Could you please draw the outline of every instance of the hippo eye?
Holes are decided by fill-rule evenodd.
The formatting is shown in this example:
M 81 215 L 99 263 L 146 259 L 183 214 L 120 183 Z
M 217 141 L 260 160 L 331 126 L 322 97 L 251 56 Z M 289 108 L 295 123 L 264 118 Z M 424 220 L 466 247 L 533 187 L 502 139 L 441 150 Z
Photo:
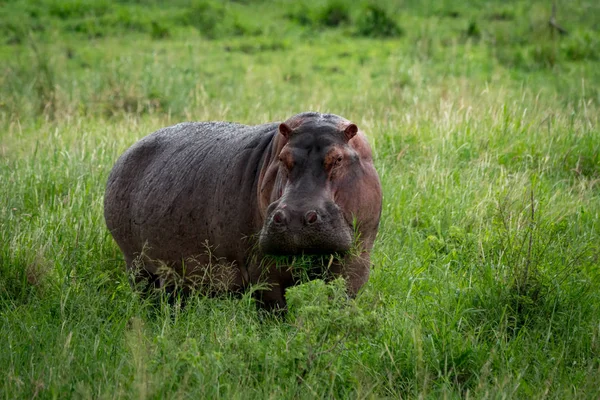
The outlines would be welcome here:
M 341 155 L 334 155 L 326 161 L 326 167 L 327 169 L 332 171 L 338 168 L 341 164 L 343 160 L 343 156 Z
M 280 163 L 289 171 L 290 170 L 294 167 L 294 163 L 291 157 L 284 155 L 282 156 L 280 156 L 279 159 Z

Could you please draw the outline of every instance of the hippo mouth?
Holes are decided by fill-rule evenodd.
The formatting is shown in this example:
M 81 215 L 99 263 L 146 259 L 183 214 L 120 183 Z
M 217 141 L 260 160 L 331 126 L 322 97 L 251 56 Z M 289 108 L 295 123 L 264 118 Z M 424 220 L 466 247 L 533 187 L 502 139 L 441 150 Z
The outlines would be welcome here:
M 352 241 L 352 237 L 338 238 L 331 240 L 331 236 L 321 241 L 311 238 L 310 243 L 306 243 L 306 233 L 289 232 L 277 234 L 278 233 L 271 233 L 265 234 L 261 232 L 259 240 L 259 245 L 261 250 L 264 254 L 280 256 L 291 255 L 325 255 L 339 253 L 346 253 L 351 249 Z
M 259 246 L 262 253 L 264 254 L 281 256 L 286 255 L 323 255 L 348 252 L 352 247 L 354 239 L 352 227 L 342 218 L 332 218 L 328 220 L 325 216 L 320 223 L 311 225 L 290 227 L 275 223 L 275 217 L 271 216 L 265 224 L 259 235 Z

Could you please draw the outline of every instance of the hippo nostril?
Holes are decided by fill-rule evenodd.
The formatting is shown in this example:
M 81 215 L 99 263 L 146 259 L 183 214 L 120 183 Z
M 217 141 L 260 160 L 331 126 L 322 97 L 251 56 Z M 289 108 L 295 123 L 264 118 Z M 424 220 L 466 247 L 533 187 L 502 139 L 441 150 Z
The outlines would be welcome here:
M 273 222 L 278 225 L 280 225 L 284 223 L 285 217 L 284 213 L 282 211 L 278 211 L 274 213 L 273 218 Z
M 318 214 L 313 210 L 309 210 L 305 215 L 305 220 L 307 224 L 312 224 L 318 221 Z

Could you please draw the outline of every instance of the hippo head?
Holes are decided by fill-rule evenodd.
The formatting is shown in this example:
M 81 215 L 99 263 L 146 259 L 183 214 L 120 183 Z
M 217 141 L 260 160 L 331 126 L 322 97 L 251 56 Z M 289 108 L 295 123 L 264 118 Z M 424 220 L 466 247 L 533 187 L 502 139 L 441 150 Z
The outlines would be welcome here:
M 273 154 L 261 190 L 265 205 L 264 223 L 259 236 L 259 247 L 264 254 L 280 255 L 307 254 L 327 254 L 347 252 L 352 247 L 354 239 L 353 213 L 339 201 L 349 197 L 355 189 L 352 185 L 362 174 L 361 157 L 350 142 L 358 134 L 357 125 L 334 115 L 312 113 L 298 115 L 279 125 L 279 133 L 275 140 Z

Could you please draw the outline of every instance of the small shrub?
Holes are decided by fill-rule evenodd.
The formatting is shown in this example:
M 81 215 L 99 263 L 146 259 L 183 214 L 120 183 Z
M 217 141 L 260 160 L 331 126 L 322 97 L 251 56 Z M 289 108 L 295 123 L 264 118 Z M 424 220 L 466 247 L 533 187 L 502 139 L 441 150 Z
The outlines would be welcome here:
M 158 22 L 154 21 L 152 21 L 151 28 L 151 32 L 150 32 L 152 39 L 159 40 L 157 39 L 162 39 L 166 38 L 170 36 L 170 32 L 169 29 Z
M 306 3 L 302 2 L 296 2 L 292 8 L 286 13 L 285 17 L 291 21 L 296 23 L 302 26 L 310 26 L 315 24 L 312 11 L 310 7 Z
M 542 67 L 552 67 L 556 65 L 558 61 L 558 53 L 555 44 L 550 42 L 545 42 L 539 44 L 533 48 L 532 53 L 532 58 L 534 63 Z
M 119 8 L 114 13 L 103 16 L 100 20 L 100 25 L 120 31 L 122 30 L 142 32 L 152 32 L 152 21 L 144 16 L 143 14 L 133 12 L 129 9 L 125 8 Z
M 58 0 L 50 3 L 48 12 L 52 16 L 65 20 L 84 17 L 87 16 L 103 16 L 110 8 L 109 2 L 104 1 L 88 1 L 78 0 L 62 1 Z
M 330 351 L 331 356 L 344 349 L 344 342 L 349 338 L 367 338 L 373 336 L 377 329 L 381 325 L 381 321 L 376 313 L 363 310 L 357 306 L 353 300 L 349 300 L 346 291 L 346 286 L 344 278 L 338 278 L 328 283 L 319 279 L 288 289 L 285 296 L 288 302 L 289 312 L 288 320 L 298 331 L 295 344 L 301 348 L 329 348 L 336 351 Z M 311 364 L 320 361 L 330 361 L 326 358 L 320 360 L 310 356 L 315 351 L 309 351 L 309 357 L 304 362 L 305 369 L 310 370 Z
M 577 33 L 570 36 L 561 46 L 561 51 L 567 59 L 572 61 L 591 60 L 598 60 L 600 57 L 600 39 L 589 32 L 584 32 L 582 35 Z
M 41 47 L 32 39 L 29 43 L 35 59 L 35 64 L 34 72 L 35 76 L 34 83 L 34 88 L 38 102 L 37 111 L 39 115 L 44 115 L 54 119 L 58 106 L 57 85 L 56 68 L 53 62 L 53 58 Z
M 515 19 L 515 15 L 513 10 L 511 9 L 501 9 L 503 10 L 498 10 L 493 12 L 489 14 L 488 19 L 494 21 L 511 21 Z
M 453 10 L 449 10 L 443 13 L 442 12 L 442 16 L 448 17 L 454 19 L 460 18 L 461 14 L 459 11 Z
M 556 161 L 555 171 L 561 175 L 558 176 L 572 176 L 584 178 L 595 179 L 600 178 L 600 143 L 597 142 L 597 138 L 592 135 L 585 135 L 580 138 L 573 136 L 571 144 L 565 154 Z
M 20 44 L 24 42 L 27 36 L 27 27 L 23 24 L 17 24 L 7 21 L 2 21 L 0 24 L 0 35 L 4 38 L 3 42 L 7 44 Z
M 587 244 L 567 243 L 564 239 L 568 224 L 542 216 L 540 201 L 536 199 L 534 189 L 536 183 L 532 178 L 532 188 L 524 195 L 508 192 L 503 199 L 499 199 L 497 211 L 493 219 L 494 234 L 490 235 L 491 241 L 486 241 L 482 244 L 487 250 L 489 267 L 482 267 L 484 285 L 480 285 L 482 291 L 474 300 L 479 303 L 473 305 L 503 318 L 507 335 L 511 337 L 526 326 L 531 327 L 538 323 L 545 324 L 558 307 L 565 307 L 574 300 L 569 293 L 558 288 L 565 288 L 571 274 L 576 281 L 579 271 L 595 261 L 589 259 L 590 248 Z M 555 249 L 560 249 L 567 259 L 561 259 L 565 266 L 560 277 L 551 272 L 550 265 L 557 262 Z
M 394 37 L 401 36 L 403 32 L 394 20 L 384 9 L 374 4 L 369 4 L 364 7 L 357 22 L 357 32 L 360 36 L 375 37 Z
M 236 36 L 257 36 L 261 34 L 262 30 L 259 26 L 255 26 L 250 22 L 240 17 L 240 15 L 235 15 L 229 19 L 230 23 L 223 26 L 223 33 L 224 33 Z
M 105 28 L 99 24 L 97 18 L 84 18 L 86 19 L 76 21 L 76 22 L 68 24 L 65 29 L 67 31 L 75 32 L 83 34 L 90 38 L 99 38 L 105 36 Z
M 112 82 L 107 89 L 98 95 L 97 102 L 102 105 L 103 112 L 104 116 L 108 118 L 128 114 L 138 115 L 149 114 L 162 111 L 167 108 L 168 103 L 167 98 L 154 90 L 145 93 L 137 87 L 133 85 L 126 85 L 116 82 Z
M 479 39 L 481 36 L 481 31 L 476 21 L 471 21 L 468 26 L 466 31 L 466 35 L 471 38 Z
M 347 4 L 343 2 L 334 0 L 329 2 L 321 11 L 318 16 L 318 20 L 319 24 L 324 26 L 331 27 L 335 27 L 349 22 L 350 20 L 349 12 Z
M 211 1 L 203 0 L 193 3 L 189 10 L 186 18 L 189 25 L 193 26 L 201 32 L 205 36 L 212 39 L 219 37 L 222 33 L 222 26 L 226 16 L 226 10 L 221 4 Z
M 286 50 L 288 46 L 287 42 L 280 40 L 272 40 L 266 39 L 264 37 L 251 40 L 244 40 L 243 42 L 230 44 L 224 47 L 225 51 L 238 52 L 249 54 L 253 54 L 263 52 L 277 51 L 281 51 Z

